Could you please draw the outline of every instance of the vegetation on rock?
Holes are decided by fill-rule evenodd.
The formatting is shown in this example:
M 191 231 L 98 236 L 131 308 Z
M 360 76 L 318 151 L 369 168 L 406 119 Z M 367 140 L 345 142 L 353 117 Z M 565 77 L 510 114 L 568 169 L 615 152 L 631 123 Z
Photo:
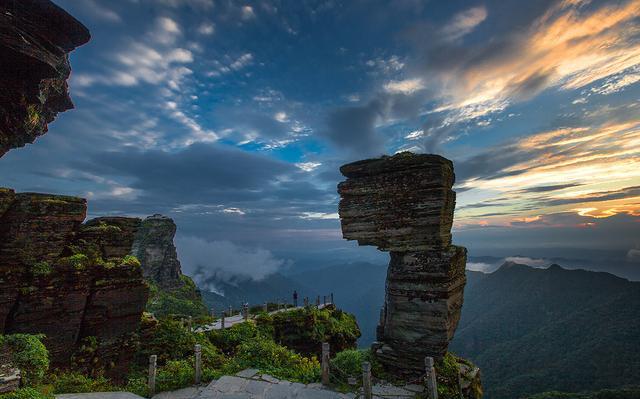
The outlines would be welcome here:
M 338 309 L 334 305 L 330 305 L 325 308 L 319 309 L 312 307 L 307 307 L 286 312 L 277 313 L 272 315 L 264 314 L 258 316 L 257 321 L 258 326 L 266 331 L 270 332 L 274 340 L 295 351 L 303 354 L 320 356 L 322 343 L 328 341 L 334 353 L 349 349 L 356 349 L 356 342 L 361 334 L 354 316 Z
M 158 317 L 165 317 L 171 315 L 176 315 L 196 317 L 208 316 L 208 310 L 202 301 L 199 291 L 192 279 L 185 275 L 181 275 L 181 279 L 183 283 L 181 287 L 174 289 L 163 289 L 153 282 L 149 281 L 150 292 L 146 310 Z
M 41 382 L 45 375 L 49 367 L 48 351 L 42 341 L 44 335 L 14 334 L 11 335 L 0 335 L 0 348 L 6 347 L 11 355 L 11 363 L 22 371 L 23 384 L 37 384 Z

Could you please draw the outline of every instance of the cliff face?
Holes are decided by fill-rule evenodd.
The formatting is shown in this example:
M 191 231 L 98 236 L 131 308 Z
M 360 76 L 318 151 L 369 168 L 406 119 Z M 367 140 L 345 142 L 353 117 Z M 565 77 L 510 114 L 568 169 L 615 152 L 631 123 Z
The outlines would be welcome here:
M 49 350 L 53 367 L 65 368 L 74 365 L 90 373 L 102 371 L 113 377 L 122 376 L 127 370 L 132 351 L 126 349 L 134 343 L 134 336 L 147 300 L 148 290 L 138 262 L 126 255 L 132 246 L 121 239 L 132 234 L 128 226 L 135 224 L 135 219 L 123 220 L 121 226 L 110 226 L 91 221 L 82 226 L 86 213 L 86 200 L 79 198 L 44 194 L 18 193 L 3 188 L 0 192 L 0 333 L 42 333 L 46 335 L 45 344 Z
M 0 1 L 0 82 L 0 158 L 11 148 L 21 147 L 47 132 L 47 124 L 54 120 L 58 113 L 74 107 L 68 93 L 67 80 L 70 74 L 70 68 L 68 54 L 77 47 L 89 41 L 90 37 L 89 31 L 78 21 L 48 0 Z
M 416 155 L 409 153 L 401 153 L 394 156 L 356 162 L 340 168 L 347 180 L 339 184 L 338 191 L 341 197 L 339 208 L 343 234 L 346 239 L 357 240 L 360 245 L 374 245 L 391 254 L 385 290 L 385 303 L 377 330 L 377 341 L 373 346 L 374 353 L 387 370 L 399 376 L 410 377 L 424 374 L 424 357 L 429 356 L 442 361 L 460 318 L 465 281 L 466 249 L 451 245 L 451 230 L 455 205 L 455 193 L 451 190 L 455 179 L 452 162 L 436 155 Z
M 144 219 L 141 223 L 136 233 L 131 253 L 140 260 L 145 278 L 153 282 L 163 289 L 173 289 L 182 287 L 184 283 L 181 278 L 181 265 L 177 257 L 177 252 L 173 241 L 176 231 L 176 226 L 172 219 L 161 215 L 157 214 Z

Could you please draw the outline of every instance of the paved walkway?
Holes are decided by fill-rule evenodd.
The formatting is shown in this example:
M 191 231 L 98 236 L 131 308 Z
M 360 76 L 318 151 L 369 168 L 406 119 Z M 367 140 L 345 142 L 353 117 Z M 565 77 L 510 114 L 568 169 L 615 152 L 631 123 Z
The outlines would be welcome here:
M 200 391 L 194 399 L 217 399 L 221 398 L 228 399 L 355 399 L 363 397 L 361 392 L 351 393 L 341 393 L 327 389 L 318 383 L 304 384 L 280 380 L 269 375 L 261 374 L 256 369 L 247 369 L 233 376 L 223 376 L 219 380 L 211 382 L 206 388 Z M 403 398 L 415 398 L 417 394 L 423 392 L 423 387 L 415 385 L 407 386 L 403 388 L 389 385 L 375 385 L 372 389 L 374 398 L 380 399 Z M 184 399 L 183 397 L 155 397 L 153 399 Z
M 306 384 L 296 383 L 278 379 L 266 374 L 260 374 L 256 369 L 246 369 L 233 376 L 225 376 L 213 381 L 206 386 L 190 387 L 174 391 L 158 393 L 151 399 L 363 399 L 362 391 L 352 393 L 341 393 L 327 389 L 318 383 Z M 390 385 L 379 384 L 372 386 L 373 399 L 405 399 L 414 398 L 423 391 L 423 387 L 418 385 L 408 385 L 404 387 L 398 387 Z M 89 393 L 56 395 L 56 399 L 145 399 L 134 394 L 126 392 L 106 392 L 104 393 Z
M 203 332 L 222 329 L 221 319 L 220 318 L 212 323 L 207 325 L 195 328 L 193 332 Z M 228 317 L 225 317 L 225 324 L 224 329 L 229 328 L 234 325 L 245 322 L 244 318 L 242 314 L 239 314 Z M 292 307 L 281 309 L 274 311 L 268 313 L 269 315 L 301 309 L 304 307 L 299 306 L 297 307 Z M 330 303 L 326 305 L 322 304 L 318 306 L 318 309 L 322 309 Z M 256 315 L 250 315 L 249 319 L 251 320 L 255 319 Z

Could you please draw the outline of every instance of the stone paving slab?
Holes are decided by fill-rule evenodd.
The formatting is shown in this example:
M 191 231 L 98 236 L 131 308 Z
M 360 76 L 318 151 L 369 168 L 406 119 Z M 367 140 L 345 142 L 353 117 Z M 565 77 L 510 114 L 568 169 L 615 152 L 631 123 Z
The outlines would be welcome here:
M 167 392 L 162 392 L 157 394 L 152 397 L 152 399 L 191 399 L 199 395 L 199 393 L 207 387 L 201 386 L 203 387 L 197 387 L 189 387 L 173 391 Z
M 305 384 L 280 380 L 267 374 L 260 374 L 256 369 L 246 369 L 233 376 L 223 376 L 218 380 L 211 383 L 197 394 L 193 399 L 321 399 L 355 399 L 362 398 L 362 393 L 342 393 L 326 389 L 319 383 Z M 418 386 L 397 387 L 390 385 L 375 385 L 372 389 L 374 398 L 380 399 L 403 398 L 414 398 L 417 392 L 421 392 L 422 388 Z
M 128 392 L 95 392 L 93 393 L 62 394 L 56 395 L 55 396 L 56 399 L 146 399 L 142 397 Z

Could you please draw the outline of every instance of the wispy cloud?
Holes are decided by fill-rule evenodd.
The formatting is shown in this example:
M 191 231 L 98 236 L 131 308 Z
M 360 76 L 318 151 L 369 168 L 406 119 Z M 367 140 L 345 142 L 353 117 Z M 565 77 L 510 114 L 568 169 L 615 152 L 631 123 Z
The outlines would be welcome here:
M 503 144 L 459 163 L 458 171 L 462 179 L 458 186 L 464 191 L 458 215 L 461 220 L 473 220 L 486 219 L 486 210 L 496 213 L 495 219 L 507 223 L 518 218 L 558 212 L 571 212 L 594 217 L 607 217 L 622 213 L 640 215 L 640 139 L 640 122 L 637 118 L 623 122 L 611 122 L 592 127 L 588 126 L 558 129 L 532 135 L 509 144 Z M 465 196 L 473 198 L 471 190 L 479 190 L 486 193 L 495 193 L 492 197 L 471 204 L 463 200 Z

